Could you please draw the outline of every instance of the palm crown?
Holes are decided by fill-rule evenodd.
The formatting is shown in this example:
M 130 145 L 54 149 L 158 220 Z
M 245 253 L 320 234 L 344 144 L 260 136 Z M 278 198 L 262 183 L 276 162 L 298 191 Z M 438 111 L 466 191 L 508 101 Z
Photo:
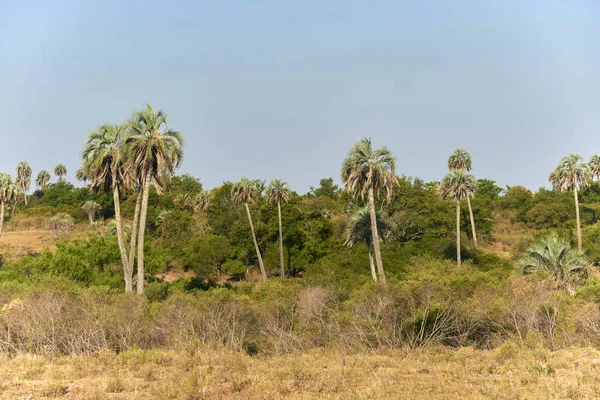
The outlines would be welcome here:
M 596 154 L 591 157 L 589 163 L 588 163 L 590 170 L 591 177 L 593 178 L 595 177 L 600 179 L 600 155 Z
M 370 215 L 368 207 L 362 207 L 355 212 L 351 217 L 348 223 L 348 227 L 346 231 L 346 238 L 345 245 L 352 247 L 359 243 L 363 242 L 370 246 L 372 243 L 372 237 Z M 389 232 L 389 226 L 382 218 L 379 212 L 376 212 L 377 229 L 381 237 L 385 240 L 385 238 Z
M 161 110 L 154 112 L 151 106 L 147 105 L 146 109 L 136 112 L 128 127 L 126 141 L 128 154 L 139 177 L 144 178 L 148 175 L 154 179 L 155 187 L 160 190 L 161 176 L 171 176 L 181 163 L 183 155 L 183 138 L 179 132 L 169 129 L 167 125 L 167 115 Z
M 63 176 L 67 174 L 67 170 L 65 166 L 64 165 L 59 163 L 55 168 L 54 170 L 54 174 L 58 176 L 60 180 Z
M 454 200 L 460 200 L 470 196 L 472 197 L 477 187 L 477 183 L 473 175 L 467 173 L 462 169 L 456 169 L 451 171 L 445 176 L 440 185 L 440 193 L 443 197 L 450 198 Z
M 50 173 L 47 171 L 43 170 L 38 173 L 38 174 L 35 181 L 37 187 L 41 189 L 43 189 L 49 181 L 51 177 Z
M 246 178 L 243 178 L 234 183 L 232 190 L 232 200 L 236 203 L 253 203 L 261 195 L 260 191 L 255 182 L 250 180 Z
M 131 185 L 132 179 L 129 166 L 125 163 L 121 148 L 124 130 L 121 126 L 105 124 L 90 133 L 82 155 L 84 163 L 82 171 L 83 176 L 91 180 L 90 190 L 96 192 L 102 189 L 106 191 L 113 189 L 118 185 L 128 186 Z
M 396 161 L 390 151 L 385 147 L 373 150 L 370 139 L 362 138 L 352 148 L 343 163 L 342 170 L 342 179 L 347 190 L 356 196 L 360 195 L 363 199 L 371 187 L 378 196 L 382 190 L 385 190 L 388 200 L 397 181 L 395 174 Z
M 549 177 L 550 182 L 555 187 L 563 191 L 568 190 L 585 188 L 591 183 L 592 175 L 592 170 L 589 165 L 584 162 L 581 156 L 575 153 L 572 153 L 562 159 L 556 169 Z
M 472 162 L 471 157 L 469 153 L 463 149 L 458 149 L 448 158 L 448 167 L 450 171 L 457 169 L 463 169 L 467 171 L 471 171 L 472 167 Z
M 551 273 L 557 281 L 568 284 L 578 277 L 582 277 L 587 276 L 587 270 L 590 263 L 586 258 L 583 252 L 573 249 L 568 241 L 554 233 L 549 236 L 540 239 L 527 249 L 526 253 L 519 263 L 521 269 L 524 274 L 540 271 L 545 271 Z
M 14 180 L 9 174 L 5 173 L 0 173 L 0 201 L 8 203 L 9 202 L 14 201 L 17 195 L 17 188 Z
M 265 196 L 266 200 L 270 203 L 287 202 L 291 199 L 291 191 L 287 183 L 279 179 L 275 179 L 271 181 L 266 189 Z

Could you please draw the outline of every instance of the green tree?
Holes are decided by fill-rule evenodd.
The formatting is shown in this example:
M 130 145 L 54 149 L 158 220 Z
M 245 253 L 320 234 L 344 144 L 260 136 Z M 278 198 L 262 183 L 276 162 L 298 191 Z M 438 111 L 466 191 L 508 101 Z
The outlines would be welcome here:
M 478 197 L 486 197 L 492 200 L 498 199 L 500 195 L 504 190 L 502 187 L 498 186 L 494 180 L 482 178 L 477 180 L 477 193 Z
M 370 211 L 371 225 L 376 262 L 380 281 L 386 285 L 386 280 L 382 261 L 376 220 L 375 197 L 380 195 L 383 189 L 386 193 L 386 198 L 390 199 L 394 187 L 398 182 L 395 172 L 395 159 L 387 148 L 383 147 L 373 150 L 370 139 L 364 138 L 353 146 L 343 163 L 341 177 L 345 187 L 355 197 L 360 196 L 363 200 L 366 194 L 368 198 L 368 206 Z
M 32 170 L 29 164 L 25 161 L 19 162 L 16 170 L 17 174 L 17 186 L 19 191 L 23 194 L 25 206 L 27 206 L 28 202 L 27 197 L 27 191 L 29 191 L 31 182 Z
M 5 210 L 5 205 L 11 202 L 15 201 L 18 191 L 17 187 L 12 177 L 8 174 L 4 173 L 0 173 L 0 237 L 3 229 L 4 216 Z
M 45 170 L 41 170 L 38 174 L 35 182 L 38 189 L 43 190 L 44 190 L 51 178 L 51 176 L 49 172 Z
M 123 149 L 124 139 L 124 127 L 117 125 L 104 124 L 90 133 L 82 154 L 84 165 L 82 169 L 91 182 L 89 189 L 92 193 L 104 192 L 112 193 L 115 213 L 116 231 L 124 274 L 125 287 L 126 291 L 132 291 L 132 266 L 129 262 L 125 242 L 120 205 L 120 191 L 132 186 L 134 181 L 131 172 L 131 165 L 127 160 Z M 93 221 L 88 210 L 84 209 L 90 218 L 90 223 Z
M 59 181 L 64 181 L 64 178 L 62 177 L 66 176 L 67 172 L 67 171 L 66 167 L 62 164 L 58 163 L 54 170 L 54 174 L 59 177 Z
M 329 177 L 330 178 L 324 178 L 320 180 L 319 187 L 316 188 L 312 186 L 310 188 L 310 195 L 317 197 L 328 197 L 332 199 L 337 200 L 339 196 L 340 189 L 334 182 L 333 178 Z
M 279 179 L 275 179 L 271 181 L 266 189 L 266 199 L 268 203 L 276 203 L 278 211 L 279 237 L 280 265 L 280 274 L 281 278 L 285 277 L 284 257 L 283 248 L 283 231 L 282 226 L 281 205 L 282 201 L 287 203 L 290 200 L 292 193 L 287 183 Z
M 142 200 L 141 200 L 138 232 L 137 255 L 138 264 L 137 279 L 137 294 L 143 294 L 144 288 L 144 243 L 150 186 L 152 182 L 158 193 L 162 191 L 161 181 L 169 179 L 180 165 L 183 155 L 183 139 L 180 133 L 169 128 L 167 122 L 167 116 L 162 110 L 154 111 L 151 106 L 147 105 L 146 109 L 137 111 L 129 123 L 126 142 L 127 146 L 127 153 L 138 182 L 140 182 Z
M 477 186 L 475 179 L 472 174 L 468 174 L 462 169 L 454 169 L 445 176 L 440 185 L 440 192 L 443 197 L 455 200 L 456 204 L 456 239 L 457 261 L 458 265 L 461 266 L 460 237 L 460 202 L 463 198 L 467 198 L 473 195 Z
M 470 154 L 466 151 L 462 149 L 458 149 L 448 158 L 448 165 L 449 171 L 453 171 L 458 169 L 462 169 L 467 171 L 471 171 L 472 167 L 472 160 Z M 474 196 L 474 191 L 471 196 L 466 197 L 469 213 L 473 239 L 474 245 L 477 249 L 477 239 L 476 230 L 470 198 L 472 196 Z
M 356 211 L 350 218 L 346 232 L 346 237 L 345 246 L 353 247 L 359 243 L 366 243 L 368 248 L 369 262 L 372 277 L 375 282 L 377 281 L 377 277 L 372 249 L 373 249 L 373 237 L 371 228 L 370 213 L 368 207 L 363 207 Z M 383 239 L 387 236 L 389 228 L 387 224 L 382 218 L 380 213 L 376 213 L 377 225 L 377 230 Z
M 582 251 L 575 250 L 566 240 L 554 233 L 539 239 L 530 246 L 519 263 L 521 270 L 524 274 L 529 274 L 534 272 L 543 271 L 550 273 L 555 279 L 561 288 L 565 288 L 571 295 L 575 294 L 572 284 L 580 278 L 587 276 L 588 267 L 590 263 L 587 259 Z
M 260 250 L 256 237 L 254 226 L 249 208 L 249 204 L 254 202 L 258 198 L 260 197 L 261 193 L 255 182 L 243 177 L 235 183 L 232 188 L 232 201 L 239 204 L 243 203 L 245 207 L 252 234 L 253 241 L 257 256 L 263 280 L 267 278 L 267 276 Z
M 576 211 L 576 224 L 577 232 L 578 250 L 582 251 L 582 243 L 579 206 L 578 191 L 589 186 L 592 180 L 592 173 L 589 165 L 585 164 L 581 156 L 575 153 L 572 153 L 563 158 L 555 170 L 549 175 L 549 180 L 552 185 L 562 191 L 572 190 L 573 192 Z

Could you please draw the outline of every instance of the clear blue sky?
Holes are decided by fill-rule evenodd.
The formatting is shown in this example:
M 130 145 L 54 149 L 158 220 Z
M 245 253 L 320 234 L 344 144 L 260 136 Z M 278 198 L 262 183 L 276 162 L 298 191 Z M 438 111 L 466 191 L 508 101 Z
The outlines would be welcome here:
M 376 146 L 386 144 L 398 158 L 399 173 L 438 181 L 445 173 L 447 156 L 458 146 L 472 152 L 475 176 L 495 179 L 500 185 L 523 185 L 533 189 L 547 184 L 547 177 L 561 157 L 574 150 L 587 158 L 600 150 L 600 2 L 596 1 L 246 1 L 88 1 L 84 0 L 60 1 L 0 0 L 0 171 L 13 172 L 19 160 L 29 160 L 35 175 L 41 169 L 51 170 L 59 162 L 66 164 L 72 181 L 86 134 L 102 122 L 122 122 L 146 102 L 169 113 L 171 127 L 182 132 L 186 140 L 185 158 L 181 171 L 199 177 L 208 189 L 243 176 L 266 179 L 281 177 L 301 193 L 325 176 L 339 177 L 339 167 L 350 146 L 361 136 L 371 136 Z

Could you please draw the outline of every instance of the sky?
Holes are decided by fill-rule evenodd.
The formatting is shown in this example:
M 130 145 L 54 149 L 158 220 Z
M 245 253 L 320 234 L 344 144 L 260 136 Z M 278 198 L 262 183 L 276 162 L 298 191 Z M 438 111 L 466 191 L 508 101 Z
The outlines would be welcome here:
M 121 123 L 147 103 L 168 113 L 170 127 L 181 132 L 185 139 L 184 158 L 180 171 L 198 177 L 206 189 L 243 177 L 262 179 L 282 178 L 301 194 L 330 175 L 339 181 L 341 163 L 352 145 L 361 137 L 371 137 L 375 147 L 386 145 L 397 158 L 397 173 L 432 181 L 440 180 L 447 171 L 447 157 L 458 147 L 471 152 L 475 177 L 493 179 L 500 185 L 522 185 L 534 190 L 547 184 L 548 175 L 563 156 L 576 151 L 587 159 L 600 150 L 600 1 L 442 1 L 264 0 L 244 1 L 56 0 L 52 1 L 0 0 L 0 171 L 13 173 L 19 160 L 28 160 L 35 174 L 42 169 L 51 171 L 58 162 L 65 164 L 72 182 L 87 134 L 103 122 Z

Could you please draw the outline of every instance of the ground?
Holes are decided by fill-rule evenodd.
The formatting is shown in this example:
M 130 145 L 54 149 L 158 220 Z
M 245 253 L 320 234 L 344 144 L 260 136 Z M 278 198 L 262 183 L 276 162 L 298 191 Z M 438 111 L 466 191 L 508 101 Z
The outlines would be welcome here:
M 207 398 L 226 399 L 362 399 L 540 399 L 544 398 L 567 399 L 591 399 L 600 397 L 600 351 L 589 348 L 579 348 L 554 352 L 543 350 L 526 350 L 506 345 L 496 350 L 488 351 L 465 348 L 459 350 L 437 349 L 404 351 L 398 350 L 380 353 L 351 353 L 340 350 L 316 350 L 299 354 L 251 357 L 241 353 L 191 348 L 184 352 L 168 351 L 134 351 L 116 355 L 108 352 L 93 355 L 50 358 L 22 354 L 11 359 L 4 355 L 0 362 L 0 399 L 203 399 Z

